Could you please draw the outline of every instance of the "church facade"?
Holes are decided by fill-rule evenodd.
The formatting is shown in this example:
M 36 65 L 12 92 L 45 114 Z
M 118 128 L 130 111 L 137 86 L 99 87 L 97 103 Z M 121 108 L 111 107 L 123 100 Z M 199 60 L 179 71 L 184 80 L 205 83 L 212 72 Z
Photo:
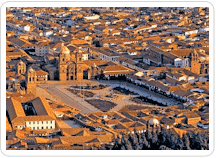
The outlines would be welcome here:
M 84 64 L 82 55 L 83 55 L 84 52 L 82 51 L 80 47 L 75 49 L 72 53 L 67 47 L 62 44 L 59 48 L 59 61 L 58 65 L 59 75 L 59 80 L 62 81 L 71 80 L 75 80 L 90 79 L 90 70 L 86 64 Z

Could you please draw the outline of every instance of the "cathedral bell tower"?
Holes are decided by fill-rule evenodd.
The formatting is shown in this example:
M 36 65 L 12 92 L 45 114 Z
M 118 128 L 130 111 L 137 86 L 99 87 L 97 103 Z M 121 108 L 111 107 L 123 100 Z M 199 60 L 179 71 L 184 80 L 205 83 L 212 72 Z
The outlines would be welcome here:
M 26 84 L 27 88 L 27 94 L 34 94 L 35 96 L 36 92 L 36 84 L 37 78 L 35 70 L 31 67 L 30 66 L 27 72 L 26 81 L 27 86 Z
M 17 74 L 20 75 L 21 74 L 25 74 L 26 72 L 26 65 L 21 59 L 17 64 L 16 71 L 17 69 Z
M 201 65 L 199 61 L 199 55 L 195 49 L 194 49 L 192 53 L 191 54 L 191 72 L 198 74 L 200 74 L 200 69 Z
M 80 46 L 79 49 L 75 52 L 75 56 L 76 68 L 75 67 L 76 71 L 76 80 L 82 80 L 83 78 L 83 60 L 82 55 L 83 53 Z
M 69 61 L 69 57 L 70 51 L 66 46 L 64 46 L 63 42 L 62 45 L 60 47 L 59 62 L 59 80 L 62 81 L 66 81 L 67 79 L 67 61 Z

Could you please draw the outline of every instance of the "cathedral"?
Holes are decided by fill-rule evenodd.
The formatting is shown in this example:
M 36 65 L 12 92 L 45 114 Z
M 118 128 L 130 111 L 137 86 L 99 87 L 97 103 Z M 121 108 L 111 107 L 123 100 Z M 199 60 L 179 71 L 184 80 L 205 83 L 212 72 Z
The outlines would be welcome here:
M 83 62 L 83 58 L 82 56 L 83 52 L 80 47 L 75 49 L 72 53 L 62 42 L 62 44 L 59 49 L 59 61 L 58 65 L 59 73 L 59 80 L 61 81 L 72 80 L 76 80 L 89 79 L 89 75 L 88 74 L 90 69 L 88 69 L 88 66 Z

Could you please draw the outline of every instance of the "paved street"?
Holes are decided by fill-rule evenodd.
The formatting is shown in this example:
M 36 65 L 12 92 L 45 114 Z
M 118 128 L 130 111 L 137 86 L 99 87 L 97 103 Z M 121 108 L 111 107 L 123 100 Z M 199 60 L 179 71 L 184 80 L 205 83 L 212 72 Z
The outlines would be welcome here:
M 100 111 L 94 107 L 86 102 L 85 102 L 83 98 L 78 97 L 73 94 L 65 89 L 64 90 L 65 86 L 61 86 L 57 85 L 58 86 L 43 84 L 45 85 L 40 85 L 40 87 L 42 87 L 46 89 L 48 93 L 51 93 L 49 94 L 54 95 L 60 99 L 66 104 L 70 106 L 70 105 L 81 110 L 83 112 L 81 113 L 86 113 Z

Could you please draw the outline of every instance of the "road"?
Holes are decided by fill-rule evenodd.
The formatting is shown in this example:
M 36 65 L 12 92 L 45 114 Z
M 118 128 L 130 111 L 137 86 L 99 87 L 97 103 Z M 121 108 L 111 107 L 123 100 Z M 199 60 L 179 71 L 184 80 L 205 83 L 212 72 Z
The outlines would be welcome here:
M 52 94 L 50 95 L 54 95 L 56 96 L 60 99 L 66 104 L 70 106 L 72 106 L 81 110 L 82 113 L 86 113 L 100 111 L 86 102 L 81 98 L 79 98 L 74 95 L 70 92 L 65 89 L 58 86 L 50 85 L 46 85 L 44 86 L 40 85 L 40 87 L 42 87 L 46 89 L 48 93 Z

